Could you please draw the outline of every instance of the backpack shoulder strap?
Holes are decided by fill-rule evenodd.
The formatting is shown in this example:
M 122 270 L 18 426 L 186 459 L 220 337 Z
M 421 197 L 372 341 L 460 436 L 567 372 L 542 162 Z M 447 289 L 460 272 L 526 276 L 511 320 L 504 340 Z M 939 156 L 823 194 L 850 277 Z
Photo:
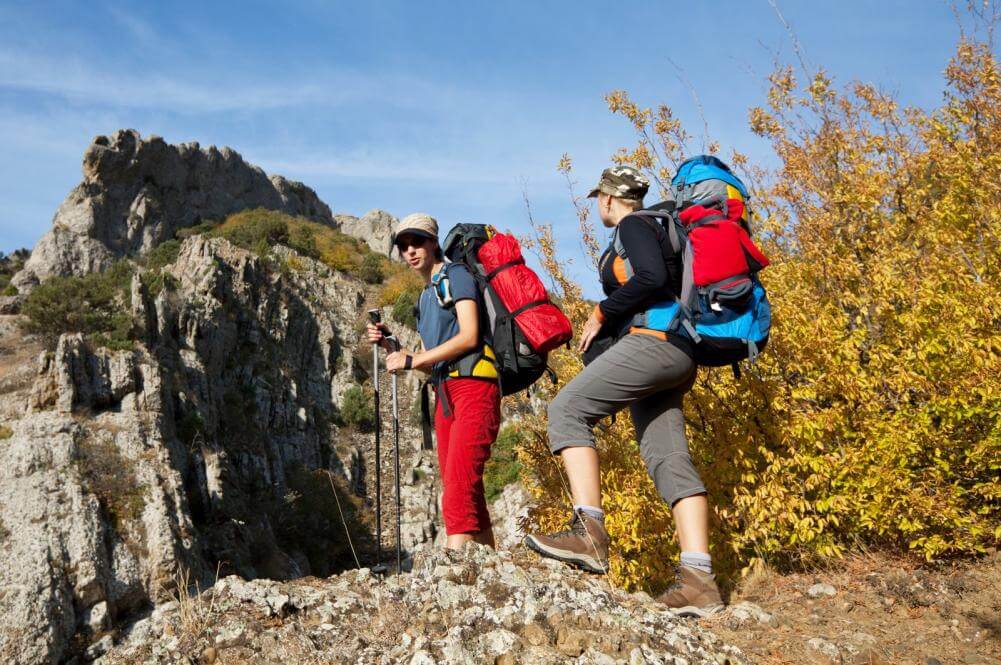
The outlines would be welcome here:
M 666 228 L 671 246 L 676 253 L 680 253 L 682 249 L 682 244 L 673 213 L 665 211 L 655 210 L 641 210 L 632 214 L 651 223 L 653 219 L 663 220 L 661 223 L 662 228 Z

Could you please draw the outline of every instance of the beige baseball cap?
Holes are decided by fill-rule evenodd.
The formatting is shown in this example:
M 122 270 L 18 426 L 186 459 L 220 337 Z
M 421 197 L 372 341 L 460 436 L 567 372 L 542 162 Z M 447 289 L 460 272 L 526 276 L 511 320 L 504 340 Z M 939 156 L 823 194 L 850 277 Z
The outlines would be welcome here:
M 434 218 L 425 213 L 413 213 L 408 215 L 398 222 L 397 226 L 393 234 L 393 245 L 395 246 L 397 237 L 407 234 L 419 236 L 438 240 L 438 223 Z

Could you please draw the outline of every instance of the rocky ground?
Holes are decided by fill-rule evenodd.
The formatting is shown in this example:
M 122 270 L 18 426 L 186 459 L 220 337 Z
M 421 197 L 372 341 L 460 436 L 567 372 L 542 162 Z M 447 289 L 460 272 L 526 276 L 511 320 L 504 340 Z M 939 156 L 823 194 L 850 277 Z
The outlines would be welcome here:
M 854 664 L 985 665 L 1001 661 L 1001 556 L 994 554 L 981 561 L 931 568 L 883 555 L 857 556 L 821 572 L 780 575 L 768 570 L 751 575 L 734 589 L 726 612 L 701 622 L 676 618 L 645 594 L 628 594 L 610 587 L 603 578 L 580 574 L 558 563 L 542 560 L 522 548 L 494 553 L 475 545 L 463 553 L 428 552 L 418 556 L 413 573 L 382 580 L 361 569 L 326 579 L 308 578 L 287 583 L 226 578 L 198 597 L 171 602 L 120 634 L 110 634 L 90 652 L 92 656 L 120 641 L 100 662 L 293 663 L 466 663 L 779 663 Z
M 497 552 L 472 544 L 459 554 L 438 550 L 418 555 L 413 572 L 382 580 L 363 569 L 325 579 L 307 578 L 285 583 L 227 577 L 195 599 L 184 598 L 158 608 L 151 617 L 130 627 L 121 637 L 121 643 L 99 660 L 103 664 L 147 662 L 227 663 L 569 663 L 744 663 L 740 651 L 696 624 L 678 619 L 646 594 L 628 594 L 610 587 L 605 579 L 580 574 L 556 562 L 541 559 L 522 549 Z M 102 645 L 92 648 L 92 657 L 113 641 L 110 634 Z
M 766 571 L 747 577 L 732 594 L 730 609 L 724 614 L 700 623 L 728 642 L 739 646 L 751 662 L 768 663 L 948 664 L 979 665 L 1001 663 L 1001 555 L 994 553 L 980 561 L 919 568 L 914 562 L 879 554 L 854 557 L 821 572 L 781 575 Z

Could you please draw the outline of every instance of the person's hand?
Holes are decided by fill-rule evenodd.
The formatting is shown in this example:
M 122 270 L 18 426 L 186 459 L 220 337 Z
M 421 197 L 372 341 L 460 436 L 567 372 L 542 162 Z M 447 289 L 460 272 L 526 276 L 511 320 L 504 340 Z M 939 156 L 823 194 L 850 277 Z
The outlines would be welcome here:
M 578 351 L 583 352 L 588 349 L 601 330 L 603 324 L 598 317 L 596 308 L 591 314 L 585 323 L 581 332 L 578 345 Z
M 393 351 L 392 346 L 386 337 L 387 330 L 385 324 L 381 322 L 377 324 L 367 323 L 367 338 L 370 343 L 374 344 L 378 344 L 384 349 L 388 351 Z
M 413 368 L 413 356 L 405 351 L 397 351 L 389 354 L 386 359 L 386 368 L 388 372 L 395 373 L 401 370 Z M 410 367 L 407 366 L 409 358 L 410 362 Z

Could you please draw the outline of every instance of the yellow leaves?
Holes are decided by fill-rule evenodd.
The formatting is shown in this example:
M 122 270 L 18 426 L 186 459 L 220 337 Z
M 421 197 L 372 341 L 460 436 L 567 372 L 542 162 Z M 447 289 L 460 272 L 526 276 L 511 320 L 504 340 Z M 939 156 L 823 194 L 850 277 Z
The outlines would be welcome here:
M 563 153 L 557 165 L 557 171 L 565 175 L 569 174 L 572 169 L 572 159 L 568 153 Z
M 782 128 L 775 117 L 760 107 L 752 107 L 749 111 L 749 122 L 751 131 L 760 136 L 767 138 L 775 138 L 782 134 Z
M 632 102 L 625 91 L 617 90 L 606 95 L 605 100 L 610 111 L 623 116 L 627 119 L 638 129 L 644 127 L 650 120 L 652 116 L 651 110 L 647 108 L 645 109 Z
M 816 104 L 823 105 L 835 99 L 835 95 L 831 90 L 831 79 L 822 70 L 816 73 L 808 88 L 811 97 Z
M 713 557 L 725 573 L 751 569 L 757 562 L 798 563 L 838 556 L 859 546 L 888 546 L 929 558 L 976 552 L 1001 543 L 1001 178 L 1001 90 L 996 59 L 983 45 L 963 42 L 947 73 L 950 86 L 944 106 L 929 112 L 899 108 L 895 100 L 865 84 L 853 84 L 840 92 L 823 73 L 799 88 L 789 68 L 773 74 L 767 106 L 749 111 L 751 130 L 769 139 L 781 164 L 770 174 L 735 151 L 731 165 L 753 176 L 757 237 L 774 263 L 763 275 L 773 307 L 773 336 L 755 368 L 738 382 L 724 370 L 703 370 L 685 405 L 690 447 L 711 496 Z M 612 579 L 622 586 L 651 589 L 665 582 L 677 550 L 669 509 L 657 494 L 639 456 L 631 423 L 625 413 L 597 428 L 605 506 L 613 539 Z M 622 90 L 608 95 L 609 109 L 627 118 L 637 131 L 637 145 L 621 150 L 618 159 L 640 165 L 665 182 L 673 173 L 671 162 L 683 152 L 687 133 L 668 107 L 641 109 Z M 523 461 L 539 505 L 531 514 L 535 524 L 554 529 L 565 519 L 567 479 L 545 444 L 545 417 L 533 415 L 524 421 L 532 446 Z M 543 228 L 543 265 L 563 291 L 565 309 L 578 328 L 592 307 L 562 271 L 551 229 Z M 578 354 L 562 349 L 549 357 L 563 384 L 581 370 Z M 544 385 L 539 399 L 550 400 L 555 391 Z M 581 210 L 580 232 L 591 228 Z M 569 175 L 570 161 L 565 155 L 560 170 Z
M 774 71 L 768 78 L 770 85 L 767 98 L 769 107 L 777 111 L 789 108 L 793 105 L 793 94 L 796 88 L 796 80 L 792 72 L 792 66 L 787 66 Z

